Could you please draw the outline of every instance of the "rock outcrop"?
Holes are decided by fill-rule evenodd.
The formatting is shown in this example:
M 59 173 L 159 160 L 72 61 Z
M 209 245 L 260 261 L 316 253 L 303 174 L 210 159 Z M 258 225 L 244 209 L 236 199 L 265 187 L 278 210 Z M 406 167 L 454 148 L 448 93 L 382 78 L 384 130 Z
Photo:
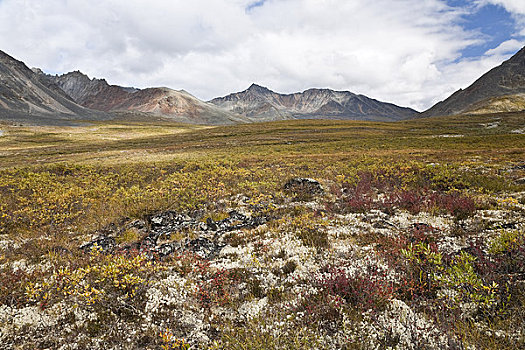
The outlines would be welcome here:
M 185 214 L 180 214 L 173 211 L 168 211 L 148 216 L 145 220 L 135 220 L 122 225 L 113 224 L 96 233 L 95 238 L 83 244 L 79 248 L 86 252 L 96 249 L 105 253 L 112 253 L 141 252 L 146 254 L 152 259 L 161 259 L 176 252 L 191 252 L 205 259 L 210 259 L 216 256 L 224 246 L 220 238 L 225 233 L 238 230 L 255 228 L 267 222 L 268 218 L 264 216 L 252 217 L 233 210 L 227 218 L 217 221 L 207 218 L 206 222 L 199 221 L 197 217 L 192 217 Z M 129 229 L 135 230 L 142 237 L 136 241 L 125 244 L 117 244 L 114 237 Z M 173 240 L 173 236 L 185 230 L 191 230 L 197 237 L 193 239 Z

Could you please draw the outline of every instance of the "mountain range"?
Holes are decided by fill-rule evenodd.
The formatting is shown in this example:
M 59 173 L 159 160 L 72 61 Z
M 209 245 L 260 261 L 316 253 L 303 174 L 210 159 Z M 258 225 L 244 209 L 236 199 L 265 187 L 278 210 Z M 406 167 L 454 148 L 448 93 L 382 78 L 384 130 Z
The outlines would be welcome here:
M 44 76 L 36 74 L 23 63 L 0 51 L 0 119 L 4 120 L 19 121 L 34 124 L 45 124 L 60 121 L 67 124 L 69 120 L 94 119 L 106 119 L 107 115 L 101 112 L 92 110 L 79 105 L 61 89 Z
M 295 119 L 349 119 L 383 121 L 392 121 L 410 118 L 415 116 L 419 113 L 412 109 L 397 106 L 393 104 L 378 101 L 362 95 L 357 95 L 347 91 L 335 91 L 328 89 L 310 89 L 301 93 L 287 94 L 280 94 L 253 83 L 247 90 L 211 100 L 211 103 L 231 112 L 245 116 L 254 120 L 263 121 Z
M 130 116 L 136 115 L 145 118 L 153 117 L 194 124 L 220 125 L 227 124 L 296 119 L 337 119 L 381 121 L 394 121 L 422 117 L 442 116 L 456 114 L 492 113 L 525 110 L 525 47 L 507 61 L 489 71 L 464 90 L 460 89 L 448 98 L 421 113 L 412 109 L 380 101 L 347 91 L 336 91 L 328 89 L 309 89 L 303 92 L 288 94 L 281 94 L 254 83 L 244 91 L 206 101 L 202 101 L 185 91 L 161 87 L 141 89 L 111 85 L 103 79 L 92 79 L 78 71 L 60 75 L 49 75 L 36 68 L 30 69 L 22 62 L 0 51 L 0 119 L 35 124 L 66 124 L 70 122 L 86 120 L 109 120 L 123 115 Z
M 179 91 L 163 87 L 157 88 L 140 89 L 110 85 L 103 79 L 92 79 L 78 71 L 60 75 L 43 75 L 45 79 L 51 80 L 80 105 L 92 109 L 106 112 L 125 111 L 149 113 L 181 122 L 200 124 L 209 124 L 213 125 L 246 122 L 251 122 L 247 118 L 225 111 L 212 104 L 201 101 L 184 90 Z

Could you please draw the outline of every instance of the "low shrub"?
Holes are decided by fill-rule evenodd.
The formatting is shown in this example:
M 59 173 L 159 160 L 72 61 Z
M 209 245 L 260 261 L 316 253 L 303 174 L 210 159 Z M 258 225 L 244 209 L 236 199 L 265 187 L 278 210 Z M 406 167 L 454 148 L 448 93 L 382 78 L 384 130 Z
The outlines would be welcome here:
M 385 273 L 380 271 L 375 267 L 370 266 L 366 270 L 359 273 L 360 275 L 352 276 L 342 269 L 333 267 L 328 268 L 328 271 L 316 282 L 321 286 L 322 293 L 326 293 L 334 297 L 339 297 L 346 303 L 359 310 L 363 311 L 371 309 L 381 309 L 393 295 L 393 291 L 392 284 L 387 282 Z

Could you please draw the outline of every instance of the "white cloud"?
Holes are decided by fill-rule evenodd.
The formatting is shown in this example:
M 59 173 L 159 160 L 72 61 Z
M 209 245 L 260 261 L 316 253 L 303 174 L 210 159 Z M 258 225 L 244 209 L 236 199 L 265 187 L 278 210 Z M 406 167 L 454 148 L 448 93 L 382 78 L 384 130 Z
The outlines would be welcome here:
M 486 53 L 487 56 L 497 55 L 501 56 L 502 55 L 510 54 L 514 53 L 523 47 L 523 43 L 515 39 L 511 39 L 506 41 L 502 43 L 497 47 L 493 49 L 488 50 Z
M 482 0 L 483 3 L 491 3 L 491 4 L 503 6 L 509 13 L 512 13 L 518 15 L 525 15 L 525 1 L 521 0 Z
M 205 100 L 244 89 L 254 81 L 280 92 L 292 92 L 314 87 L 326 87 L 351 91 L 382 100 L 423 109 L 461 87 L 465 87 L 481 74 L 507 57 L 520 41 L 511 41 L 476 60 L 460 60 L 460 50 L 484 39 L 479 33 L 466 31 L 460 25 L 461 17 L 468 9 L 449 8 L 442 0 L 269 0 L 263 2 L 252 0 L 93 0 L 88 2 L 80 0 L 1 0 L 0 5 L 0 48 L 31 66 L 38 66 L 49 72 L 65 72 L 78 69 L 91 76 L 104 77 L 111 83 L 141 87 L 167 86 L 188 91 Z M 517 12 L 522 1 L 515 1 Z

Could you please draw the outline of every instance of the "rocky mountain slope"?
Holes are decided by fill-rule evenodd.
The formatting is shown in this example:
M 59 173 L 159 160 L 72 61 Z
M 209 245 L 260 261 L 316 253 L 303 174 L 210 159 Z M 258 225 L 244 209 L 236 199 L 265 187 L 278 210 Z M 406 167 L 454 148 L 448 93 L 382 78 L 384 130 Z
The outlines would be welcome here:
M 220 109 L 214 105 L 202 101 L 183 90 L 178 91 L 163 87 L 155 88 L 139 89 L 110 85 L 103 79 L 91 79 L 86 75 L 78 71 L 74 71 L 63 75 L 47 76 L 78 103 L 86 107 L 108 112 L 115 111 L 132 111 L 150 113 L 163 116 L 175 120 L 188 123 L 218 125 L 249 121 L 248 119 Z
M 467 110 L 466 113 L 471 114 L 485 114 L 507 112 L 519 112 L 525 110 L 525 93 L 510 95 L 486 99 L 476 103 Z
M 499 66 L 494 68 L 482 76 L 466 89 L 461 89 L 457 91 L 447 99 L 438 103 L 428 110 L 421 114 L 422 117 L 440 116 L 467 113 L 474 111 L 500 112 L 522 110 L 518 104 L 513 106 L 511 101 L 519 101 L 520 99 L 517 95 L 525 93 L 525 48 L 523 48 L 511 58 L 503 63 Z M 506 102 L 496 102 L 498 97 L 507 96 Z
M 32 124 L 65 123 L 69 120 L 108 118 L 106 114 L 98 111 L 92 111 L 77 104 L 57 86 L 50 80 L 28 68 L 24 63 L 0 51 L 0 119 L 32 123 Z
M 381 102 L 362 95 L 357 95 L 347 91 L 335 91 L 327 89 L 310 89 L 301 93 L 287 94 L 279 94 L 259 85 L 253 84 L 245 91 L 214 99 L 210 102 L 226 110 L 260 121 L 294 119 L 308 119 L 312 118 L 319 119 L 350 119 L 363 120 L 392 121 L 404 119 L 416 116 L 419 113 L 412 109 L 400 107 L 393 104 Z

